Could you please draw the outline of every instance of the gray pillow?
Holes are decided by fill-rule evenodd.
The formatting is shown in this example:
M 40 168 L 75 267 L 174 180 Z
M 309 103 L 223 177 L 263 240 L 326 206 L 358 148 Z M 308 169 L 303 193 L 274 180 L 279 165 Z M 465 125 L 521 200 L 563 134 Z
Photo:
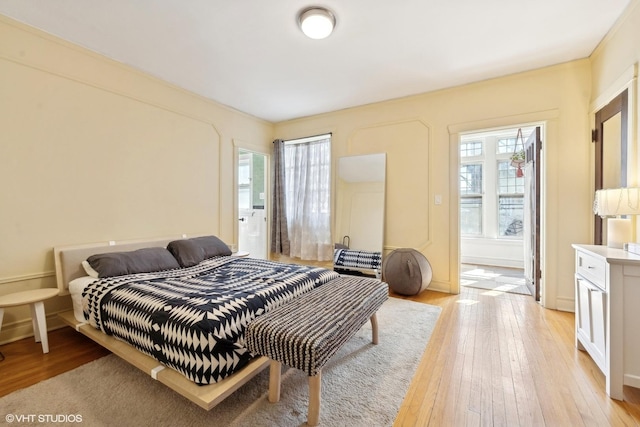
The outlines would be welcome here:
M 167 249 L 159 247 L 146 248 L 128 252 L 116 252 L 92 255 L 86 260 L 89 264 L 98 274 L 99 278 L 118 276 L 130 274 L 143 273 L 159 271 L 180 268 L 178 262 Z
M 173 255 L 181 267 L 185 268 L 196 265 L 205 259 L 205 252 L 203 248 L 191 239 L 183 239 L 170 242 L 166 249 Z
M 215 236 L 207 236 L 203 237 L 200 237 L 189 239 L 204 250 L 204 255 L 205 259 L 211 258 L 217 256 L 227 256 L 232 254 L 232 253 L 228 246 L 221 240 Z

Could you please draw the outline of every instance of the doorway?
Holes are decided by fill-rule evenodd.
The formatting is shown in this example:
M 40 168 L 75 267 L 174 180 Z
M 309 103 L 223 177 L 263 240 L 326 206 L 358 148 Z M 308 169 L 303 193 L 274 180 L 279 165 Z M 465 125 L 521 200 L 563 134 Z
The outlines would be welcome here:
M 237 180 L 238 241 L 238 252 L 248 252 L 250 256 L 256 258 L 267 259 L 267 177 L 267 155 L 243 149 L 238 149 Z
M 539 168 L 530 159 L 532 152 L 528 154 L 531 135 L 534 141 L 539 140 L 540 128 L 533 125 L 474 131 L 462 134 L 459 139 L 459 185 L 460 285 L 496 291 L 533 295 L 539 300 L 539 281 L 530 280 L 532 271 L 538 271 L 539 252 L 535 255 L 535 247 L 539 247 L 539 217 L 534 210 L 539 209 Z M 522 151 L 522 162 L 512 162 L 512 156 Z M 532 227 L 536 219 L 538 226 Z M 538 187 L 531 185 L 537 181 Z

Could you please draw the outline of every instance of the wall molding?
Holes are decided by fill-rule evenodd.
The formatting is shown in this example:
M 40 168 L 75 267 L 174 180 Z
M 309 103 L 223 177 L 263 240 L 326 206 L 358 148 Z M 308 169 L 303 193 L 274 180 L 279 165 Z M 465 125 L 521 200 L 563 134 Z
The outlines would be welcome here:
M 15 276 L 4 277 L 0 277 L 0 284 L 13 283 L 26 281 L 36 279 L 51 277 L 55 277 L 56 274 L 55 271 L 45 271 L 43 272 L 33 273 Z
M 31 318 L 29 318 L 2 325 L 2 331 L 0 337 L 0 346 L 5 344 L 34 336 L 33 326 Z M 46 314 L 47 332 L 65 327 L 66 325 L 58 315 L 63 311 Z
M 385 243 L 384 249 L 397 249 L 401 247 L 412 247 L 424 253 L 432 244 L 432 231 L 434 227 L 434 221 L 432 208 L 433 180 L 431 176 L 432 166 L 433 161 L 432 126 L 424 120 L 418 117 L 408 118 L 364 125 L 354 129 L 349 133 L 346 142 L 346 155 L 374 154 L 380 151 L 357 149 L 357 138 L 360 133 L 376 129 L 391 128 L 401 126 L 416 124 L 424 128 L 426 135 L 426 141 L 418 141 L 425 145 L 424 152 L 427 158 L 426 169 L 426 173 L 427 187 L 423 192 L 426 202 L 425 212 L 426 211 L 428 227 L 424 231 L 425 235 L 418 239 L 413 243 L 400 246 L 389 244 L 383 239 Z M 388 228 L 386 225 L 389 220 L 389 210 L 387 209 L 389 201 L 388 193 L 390 189 L 389 182 L 389 175 L 388 171 L 385 180 L 385 236 Z M 389 143 L 385 143 L 384 152 L 386 155 L 386 164 L 387 172 L 389 169 L 390 159 L 393 159 L 393 151 L 389 147 Z M 397 145 L 397 142 L 392 145 Z
M 150 82 L 154 83 L 196 99 L 204 104 L 218 108 L 272 125 L 272 123 L 217 102 L 169 82 L 98 53 L 38 29 L 5 16 L 0 15 L 0 22 L 17 30 L 24 32 L 47 42 L 82 55 L 107 64 L 111 67 L 133 74 Z M 154 102 L 148 101 L 138 96 L 131 96 L 105 86 L 93 84 L 84 79 L 63 73 L 50 70 L 18 57 L 0 55 L 0 58 L 54 75 L 120 95 L 178 114 L 206 123 L 214 125 L 206 116 L 201 117 L 188 113 L 178 111 Z
M 635 92 L 634 88 L 638 73 L 638 63 L 636 62 L 625 70 L 622 74 L 591 102 L 590 107 L 590 114 L 594 115 L 599 110 L 610 102 L 614 98 L 627 89 L 631 92 Z M 632 94 L 629 92 L 628 102 L 632 107 Z
M 129 73 L 170 90 L 176 91 L 193 98 L 197 98 L 203 104 L 223 109 L 258 120 L 257 118 L 223 105 L 161 79 L 150 75 L 113 60 L 109 58 L 48 34 L 41 34 L 39 30 L 25 25 L 4 19 L 0 19 L 0 22 L 4 23 L 13 28 L 34 36 L 65 49 L 72 50 L 80 55 L 87 56 L 96 61 L 101 62 L 110 67 L 118 69 L 125 73 Z M 220 134 L 215 125 L 206 115 L 198 115 L 179 110 L 136 94 L 127 93 L 109 86 L 93 82 L 85 78 L 60 71 L 51 69 L 24 58 L 0 54 L 0 58 L 9 62 L 36 70 L 67 80 L 100 90 L 176 114 L 213 126 L 218 134 Z
M 590 59 L 602 53 L 606 46 L 613 39 L 620 29 L 625 23 L 633 13 L 633 12 L 638 5 L 640 5 L 640 2 L 636 0 L 631 0 L 625 11 L 623 13 L 617 20 L 604 37 L 599 43 L 593 51 L 590 56 Z
M 452 124 L 447 127 L 450 135 L 453 135 L 468 132 L 482 132 L 495 129 L 510 128 L 517 127 L 520 125 L 535 125 L 549 120 L 558 118 L 561 112 L 557 109 L 535 112 L 491 118 L 468 122 L 456 123 Z

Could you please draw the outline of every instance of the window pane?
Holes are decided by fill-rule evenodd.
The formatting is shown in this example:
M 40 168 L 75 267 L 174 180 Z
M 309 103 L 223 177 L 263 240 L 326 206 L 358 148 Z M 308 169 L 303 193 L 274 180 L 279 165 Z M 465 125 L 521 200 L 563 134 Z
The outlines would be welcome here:
M 504 236 L 513 237 L 522 236 L 523 232 L 523 204 L 524 200 L 523 196 L 517 196 L 513 197 L 509 196 L 499 196 L 499 235 Z
M 238 173 L 238 185 L 250 185 L 250 177 L 251 173 L 250 160 L 248 155 L 244 154 L 239 156 Z
M 247 187 L 241 187 L 238 191 L 238 205 L 239 209 L 251 209 L 252 207 L 250 201 L 250 189 Z
M 498 164 L 498 188 L 497 190 L 498 194 L 524 194 L 524 177 L 517 177 L 516 175 L 517 169 L 511 166 L 509 161 L 500 161 Z
M 482 194 L 483 185 L 482 184 L 482 164 L 462 164 L 460 170 L 460 195 L 477 194 Z
M 504 154 L 506 153 L 511 154 L 515 151 L 516 137 L 512 138 L 505 138 L 499 139 L 496 148 L 496 153 L 500 154 Z M 521 151 L 523 149 L 522 145 L 518 145 Z
M 460 148 L 460 157 L 467 157 L 478 156 L 482 155 L 482 142 L 478 141 L 471 142 L 467 142 L 461 143 Z
M 482 235 L 482 196 L 477 196 L 475 197 L 462 197 L 460 201 L 460 230 L 462 235 L 473 235 L 475 236 Z
M 287 214 L 289 218 L 294 218 L 296 208 L 300 205 L 302 195 L 304 195 L 306 212 L 311 212 L 315 214 L 323 214 L 328 218 L 330 213 L 331 155 L 330 138 L 306 143 L 285 144 L 285 171 Z

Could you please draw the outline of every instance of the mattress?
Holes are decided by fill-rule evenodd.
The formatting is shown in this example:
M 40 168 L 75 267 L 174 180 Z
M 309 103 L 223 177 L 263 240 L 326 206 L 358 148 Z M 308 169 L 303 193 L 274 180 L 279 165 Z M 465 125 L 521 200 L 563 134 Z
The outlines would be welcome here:
M 225 256 L 208 259 L 193 267 L 99 279 L 87 285 L 83 292 L 84 318 L 93 326 L 110 335 L 127 342 L 139 350 L 181 373 L 197 384 L 210 384 L 220 381 L 246 365 L 253 358 L 245 345 L 244 333 L 249 322 L 258 316 L 286 303 L 301 294 L 339 277 L 338 273 L 322 268 L 273 262 L 259 259 L 230 257 Z
M 90 284 L 96 281 L 98 279 L 88 276 L 84 276 L 73 280 L 69 282 L 68 289 L 71 295 L 73 306 L 74 317 L 77 321 L 82 323 L 86 323 L 87 321 L 84 314 L 83 297 L 82 295 L 86 287 Z

